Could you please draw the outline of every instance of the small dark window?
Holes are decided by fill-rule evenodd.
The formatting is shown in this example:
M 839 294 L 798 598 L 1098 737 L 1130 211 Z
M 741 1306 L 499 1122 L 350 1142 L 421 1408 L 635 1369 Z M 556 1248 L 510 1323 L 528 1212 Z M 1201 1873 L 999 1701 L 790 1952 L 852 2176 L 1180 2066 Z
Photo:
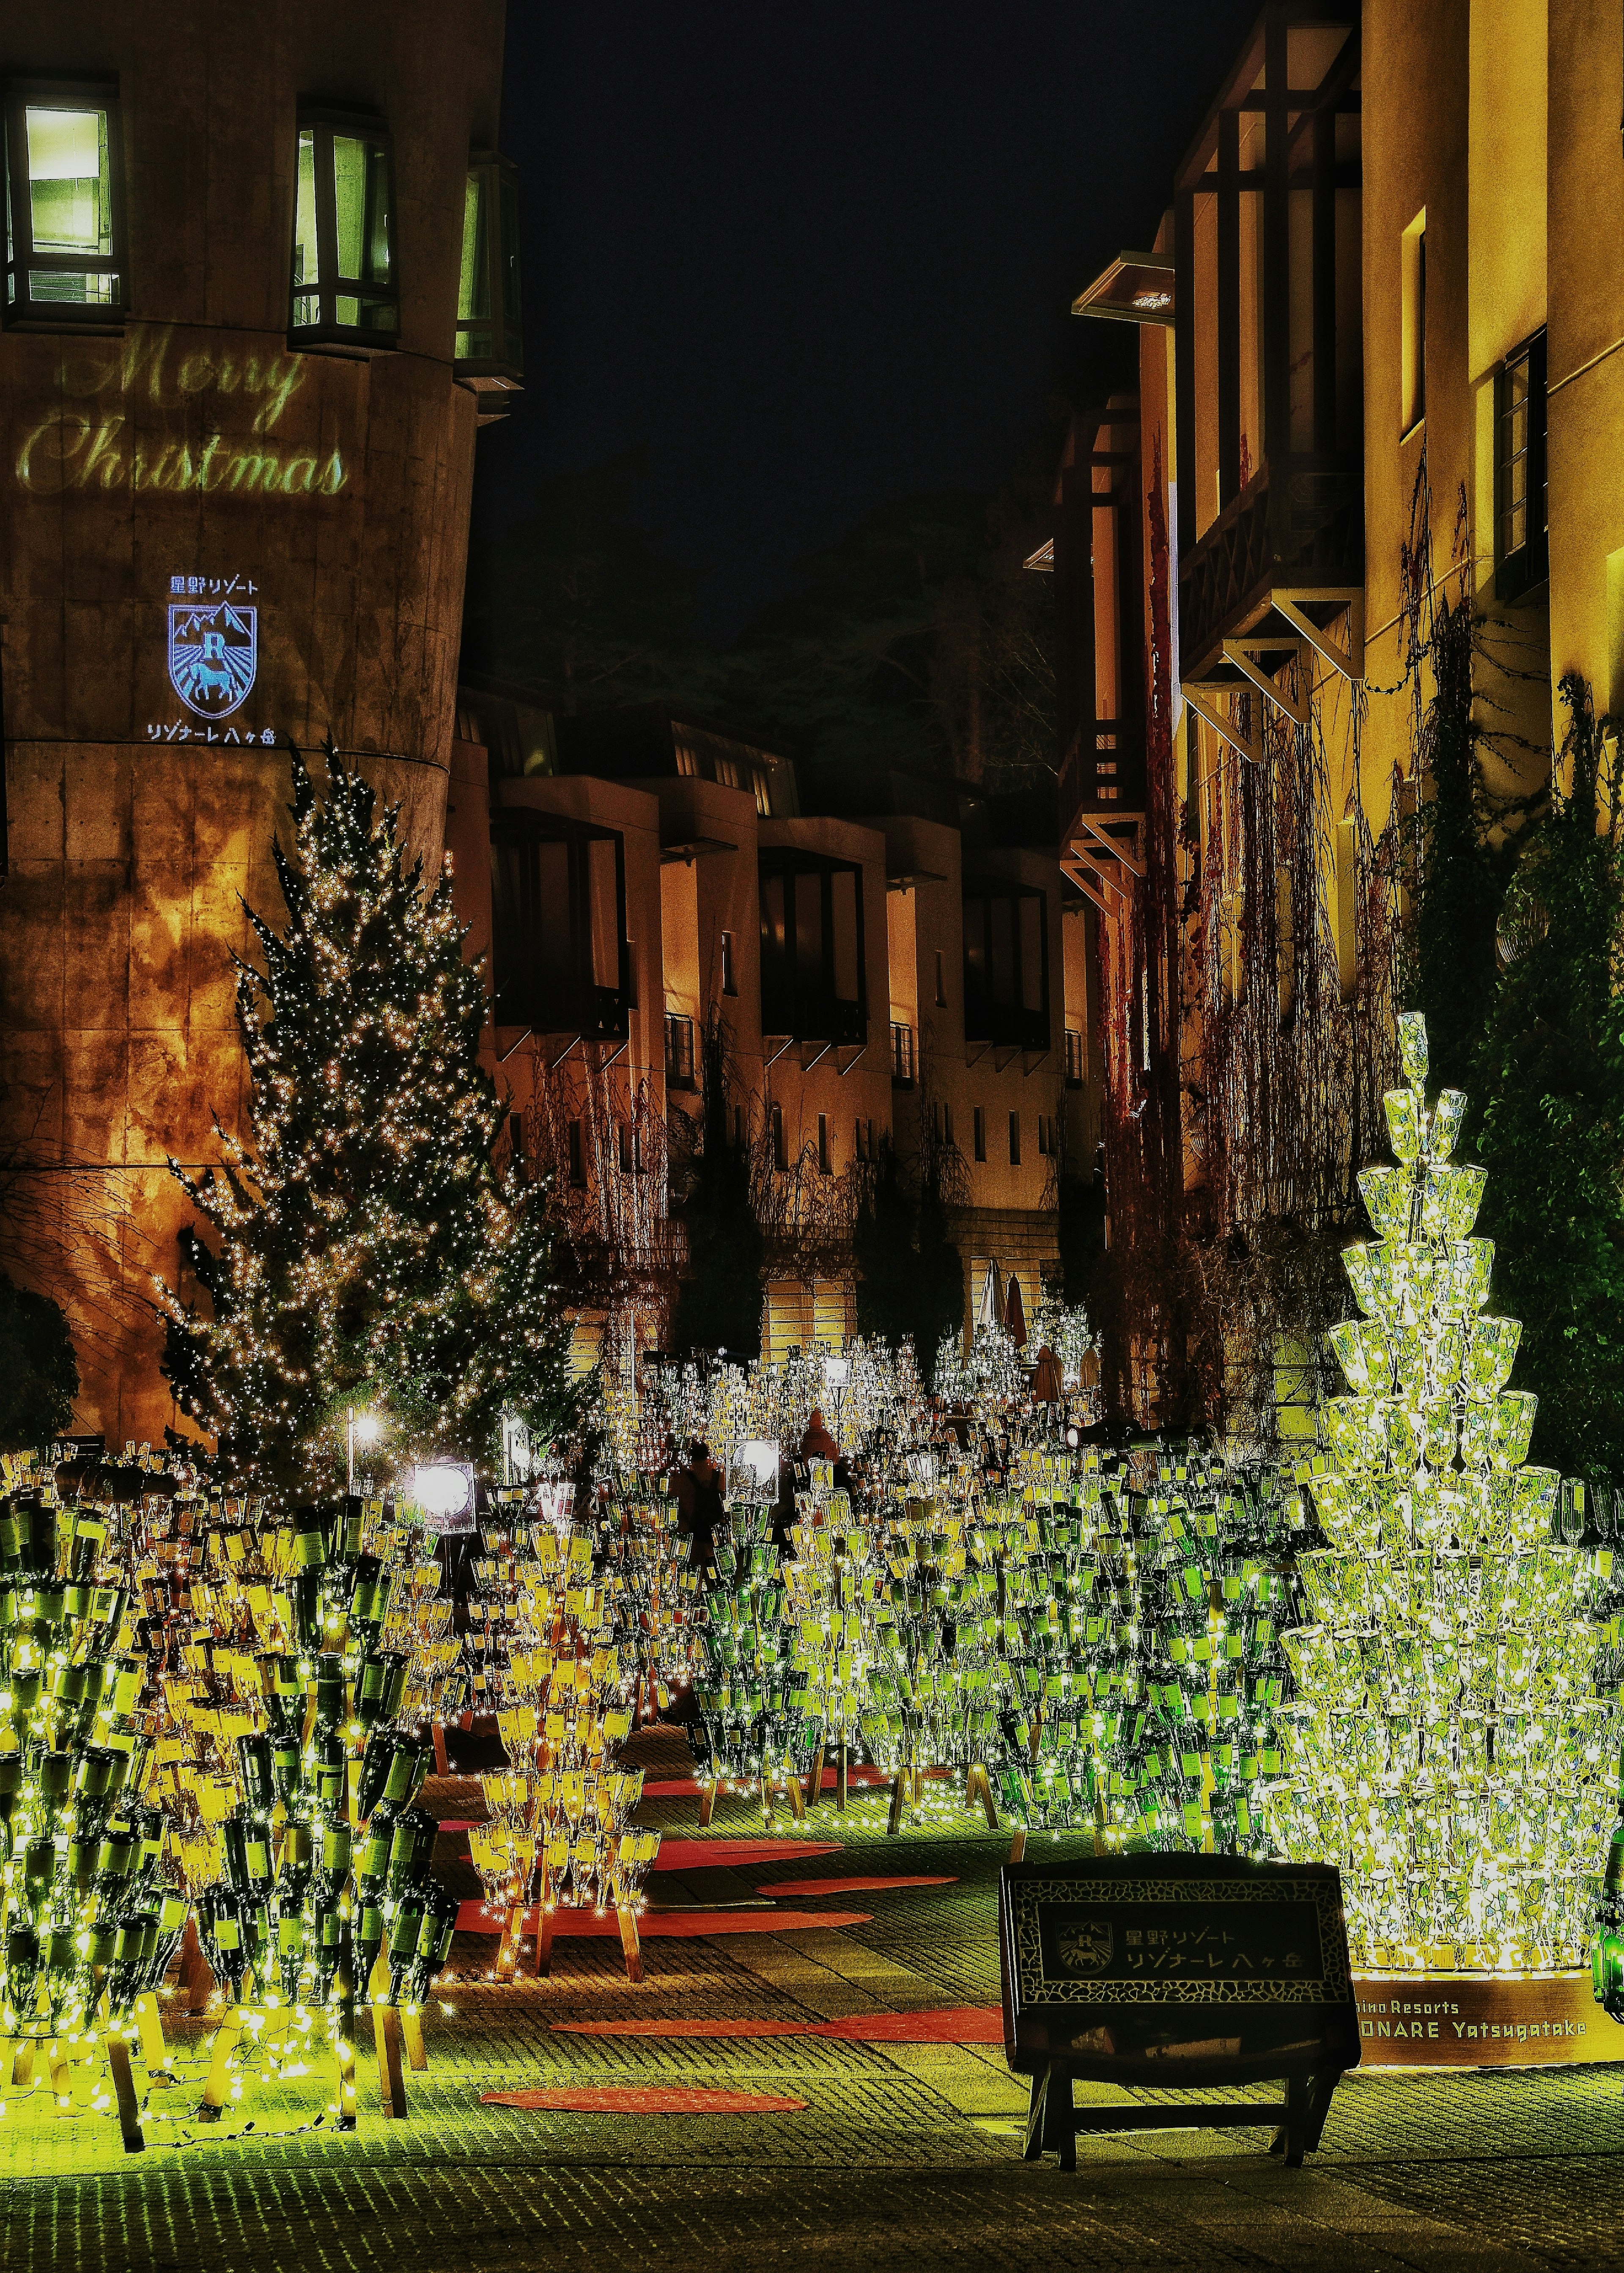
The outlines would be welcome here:
M 954 1142 L 952 1114 L 951 1106 L 944 1104 L 940 1107 L 942 1140 L 944 1145 L 951 1146 Z
M 635 1172 L 635 1148 L 634 1130 L 629 1121 L 620 1121 L 618 1129 L 619 1166 L 622 1174 L 629 1175 Z
M 5 158 L 7 182 L 7 258 L 4 321 L 53 329 L 77 325 L 116 326 L 128 305 L 122 137 L 117 81 L 79 82 L 10 80 L 5 88 Z
M 1009 1156 L 1011 1166 L 1020 1166 L 1021 1155 L 1020 1117 L 1018 1112 L 1011 1111 L 1009 1117 Z
M 481 379 L 512 384 L 523 379 L 523 363 L 521 331 L 516 171 L 510 161 L 491 153 L 470 154 L 466 182 L 455 353 L 456 375 L 476 382 Z
M 691 1017 L 667 1012 L 665 1022 L 665 1078 L 668 1088 L 692 1090 L 695 1085 L 694 1024 Z
M 939 948 L 935 950 L 935 999 L 936 1007 L 946 1007 L 947 999 L 945 990 L 944 950 Z
M 301 104 L 298 125 L 290 332 L 297 343 L 354 342 L 382 347 L 393 345 L 399 328 L 399 296 L 395 255 L 391 143 L 387 130 L 377 119 Z
M 973 1121 L 974 1156 L 977 1162 L 986 1161 L 985 1128 L 984 1109 L 977 1106 L 974 1110 Z
M 771 1121 L 774 1166 L 780 1170 L 787 1169 L 787 1159 L 782 1108 L 775 1103 L 771 1107 Z
M 1497 522 L 1496 597 L 1502 602 L 1512 602 L 1545 583 L 1548 578 L 1546 336 L 1542 329 L 1503 364 L 1498 380 Z
M 832 1171 L 828 1116 L 820 1113 L 817 1117 L 817 1139 L 818 1171 L 821 1175 L 829 1176 Z
M 1066 1028 L 1064 1038 L 1064 1078 L 1068 1087 L 1078 1088 L 1082 1086 L 1084 1076 L 1083 1034 L 1077 1029 Z
M 578 1119 L 572 1119 L 568 1125 L 568 1169 L 569 1182 L 572 1187 L 584 1187 L 586 1181 L 583 1122 Z
M 912 1087 L 914 1070 L 914 1031 L 909 1024 L 892 1021 L 891 1028 L 891 1077 L 894 1086 Z
M 1040 1113 L 1037 1121 L 1038 1149 L 1040 1157 L 1047 1157 L 1049 1150 L 1047 1117 Z
M 721 934 L 721 971 L 722 991 L 725 996 L 735 996 L 737 993 L 733 934 L 730 931 L 724 930 Z

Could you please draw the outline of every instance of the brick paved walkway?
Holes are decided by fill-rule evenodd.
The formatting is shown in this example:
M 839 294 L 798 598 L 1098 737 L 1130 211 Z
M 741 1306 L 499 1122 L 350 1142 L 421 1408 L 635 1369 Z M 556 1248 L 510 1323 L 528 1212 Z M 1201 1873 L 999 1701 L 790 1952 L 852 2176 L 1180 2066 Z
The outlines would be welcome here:
M 273 2086 L 251 2080 L 216 2132 L 193 2122 L 202 2037 L 175 2023 L 180 2082 L 151 2096 L 146 2155 L 125 2159 L 109 2118 L 57 2114 L 43 2093 L 11 2100 L 0 2124 L 0 2266 L 41 2272 L 335 2273 L 382 2267 L 666 2266 L 682 2273 L 777 2265 L 1299 2269 L 1469 2269 L 1624 2265 L 1624 2070 L 1487 2072 L 1449 2079 L 1354 2076 L 1339 2089 L 1322 2154 L 1299 2173 L 1270 2161 L 1264 2134 L 1170 2133 L 1080 2146 L 1075 2177 L 1019 2161 L 1025 2093 L 995 2047 L 862 2044 L 806 2035 L 724 2039 L 581 2036 L 553 2029 L 559 2020 L 718 2015 L 806 2022 L 996 2001 L 994 1885 L 1007 1845 L 961 1814 L 888 1842 L 880 1800 L 811 1818 L 808 1836 L 843 1842 L 843 1854 L 661 1876 L 662 1901 L 747 1902 L 758 1884 L 886 1872 L 952 1874 L 951 1886 L 810 1899 L 806 1907 L 873 1912 L 868 1926 L 645 1941 L 643 1984 L 626 1982 L 616 1940 L 560 1940 L 551 1980 L 498 1990 L 462 1986 L 429 2022 L 430 2071 L 409 2076 L 410 2119 L 383 2121 L 371 2058 L 361 2063 L 361 2123 L 352 2135 L 312 2127 L 328 2095 L 324 2076 Z M 482 2091 L 569 2082 L 706 2084 L 805 2100 L 803 2113 L 657 2118 L 516 2112 L 480 2104 Z M 719 1806 L 712 1837 L 760 1834 L 760 1820 L 736 1802 Z M 695 1837 L 692 1802 L 648 1802 L 647 1819 Z M 442 1817 L 477 1812 L 477 1785 L 431 1789 Z M 465 1939 L 453 1962 L 485 1962 L 495 1944 Z M 455 1876 L 466 1840 L 452 1837 L 441 1857 Z M 650 1765 L 677 1762 L 656 1737 Z

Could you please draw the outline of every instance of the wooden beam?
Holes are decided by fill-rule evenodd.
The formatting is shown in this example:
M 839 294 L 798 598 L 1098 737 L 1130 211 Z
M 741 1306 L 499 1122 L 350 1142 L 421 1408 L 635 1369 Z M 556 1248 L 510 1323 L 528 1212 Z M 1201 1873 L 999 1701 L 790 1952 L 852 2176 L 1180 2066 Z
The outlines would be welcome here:
M 1232 664 L 1266 699 L 1289 716 L 1297 724 L 1308 724 L 1310 714 L 1308 688 L 1304 685 L 1295 697 L 1289 695 L 1262 667 L 1260 656 L 1277 653 L 1288 644 L 1302 656 L 1298 642 L 1223 639 L 1222 650 L 1226 660 Z
M 1218 439 L 1218 504 L 1220 511 L 1239 493 L 1240 485 L 1239 142 L 1239 116 L 1233 109 L 1221 115 L 1218 123 L 1218 176 L 1216 229 L 1217 395 Z
M 1175 330 L 1176 391 L 1175 463 L 1172 471 L 1177 485 L 1177 556 L 1182 562 L 1192 553 L 1197 541 L 1196 448 L 1196 412 L 1194 379 L 1194 300 L 1195 275 L 1193 190 L 1181 188 L 1175 199 L 1175 304 L 1182 318 Z
M 1357 682 L 1364 675 L 1364 593 L 1358 588 L 1342 588 L 1322 591 L 1302 590 L 1273 593 L 1273 605 L 1312 650 L 1342 675 Z M 1333 604 L 1346 608 L 1349 617 L 1349 645 L 1344 649 L 1304 612 L 1308 604 Z
M 1212 699 L 1210 689 L 1190 682 L 1183 682 L 1183 692 L 1187 704 L 1225 743 L 1251 762 L 1260 766 L 1267 762 L 1260 738 L 1246 736 L 1227 717 L 1221 714 Z

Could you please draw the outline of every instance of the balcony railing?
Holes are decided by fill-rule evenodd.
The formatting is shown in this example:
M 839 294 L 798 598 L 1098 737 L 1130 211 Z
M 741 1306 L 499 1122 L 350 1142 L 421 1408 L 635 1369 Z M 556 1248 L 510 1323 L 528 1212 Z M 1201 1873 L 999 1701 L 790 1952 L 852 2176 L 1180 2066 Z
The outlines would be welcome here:
M 1222 656 L 1223 638 L 1238 636 L 1258 619 L 1275 588 L 1300 590 L 1357 587 L 1364 579 L 1363 481 L 1359 457 L 1328 454 L 1293 454 L 1275 467 L 1264 466 L 1209 528 L 1180 567 L 1180 677 L 1199 681 Z
M 1146 795 L 1144 741 L 1137 722 L 1114 719 L 1094 721 L 1092 748 L 1086 747 L 1084 729 L 1079 728 L 1067 748 L 1056 782 L 1056 819 L 1064 839 L 1079 812 L 1106 819 L 1144 812 Z

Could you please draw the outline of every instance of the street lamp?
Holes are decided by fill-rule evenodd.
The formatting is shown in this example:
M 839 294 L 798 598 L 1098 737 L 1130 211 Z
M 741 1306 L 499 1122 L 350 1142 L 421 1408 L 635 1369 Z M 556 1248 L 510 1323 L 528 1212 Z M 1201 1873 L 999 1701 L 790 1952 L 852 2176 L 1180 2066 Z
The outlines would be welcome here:
M 825 1355 L 823 1368 L 826 1388 L 833 1393 L 836 1415 L 836 1443 L 843 1444 L 841 1416 L 844 1390 L 850 1377 L 851 1362 L 846 1355 L 830 1354 Z
M 373 1414 L 350 1407 L 346 1413 L 347 1492 L 353 1496 L 355 1486 L 355 1453 L 357 1442 L 365 1448 L 374 1444 L 382 1433 L 382 1422 Z

